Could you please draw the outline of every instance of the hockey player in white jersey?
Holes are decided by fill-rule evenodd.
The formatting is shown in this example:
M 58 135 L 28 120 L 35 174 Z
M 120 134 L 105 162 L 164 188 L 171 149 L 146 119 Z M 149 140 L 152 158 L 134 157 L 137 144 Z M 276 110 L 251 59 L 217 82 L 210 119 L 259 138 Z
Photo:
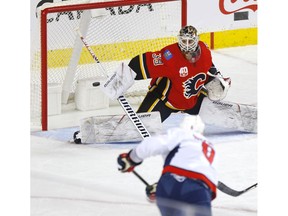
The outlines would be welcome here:
M 179 127 L 169 129 L 166 134 L 150 137 L 145 139 L 138 145 L 127 153 L 120 154 L 118 158 L 119 171 L 124 172 L 129 172 L 133 171 L 134 167 L 141 164 L 143 160 L 151 156 L 162 155 L 164 159 L 164 164 L 162 174 L 158 182 L 146 188 L 146 193 L 150 199 L 156 198 L 156 202 L 162 216 L 211 216 L 211 202 L 216 196 L 216 191 L 218 180 L 217 173 L 215 168 L 216 158 L 215 147 L 202 135 L 204 130 L 204 124 L 199 116 L 186 115 Z

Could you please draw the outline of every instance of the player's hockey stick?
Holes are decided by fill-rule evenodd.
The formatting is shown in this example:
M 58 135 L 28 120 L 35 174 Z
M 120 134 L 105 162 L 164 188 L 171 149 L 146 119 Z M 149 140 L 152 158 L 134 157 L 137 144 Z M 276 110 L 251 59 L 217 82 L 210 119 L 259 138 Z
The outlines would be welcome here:
M 229 187 L 220 181 L 218 181 L 217 189 L 228 195 L 235 197 L 239 196 L 257 187 L 258 183 L 254 184 L 251 186 L 243 190 L 239 191 L 233 189 Z M 138 174 L 135 170 L 132 170 L 133 174 L 139 178 L 147 187 L 152 186 L 145 180 L 144 180 L 142 176 Z
M 219 181 L 217 187 L 218 189 L 224 193 L 228 194 L 228 195 L 236 197 L 241 195 L 257 187 L 258 183 L 256 183 L 245 189 L 240 191 L 237 191 L 229 187 L 223 183 Z
M 119 103 L 127 115 L 134 125 L 141 136 L 143 138 L 150 137 L 150 134 L 138 116 L 134 111 L 131 106 L 123 95 L 117 99 Z M 107 75 L 106 71 L 99 60 L 93 51 L 84 38 L 79 29 L 76 29 L 76 31 L 80 38 L 83 43 L 95 61 L 99 64 L 101 68 L 103 73 L 104 73 L 106 77 Z M 95 86 L 94 84 L 93 82 L 93 86 Z
M 146 186 L 150 186 L 148 182 L 144 179 L 143 178 L 143 177 L 138 174 L 134 169 L 133 171 L 132 171 L 134 175 L 138 177 Z

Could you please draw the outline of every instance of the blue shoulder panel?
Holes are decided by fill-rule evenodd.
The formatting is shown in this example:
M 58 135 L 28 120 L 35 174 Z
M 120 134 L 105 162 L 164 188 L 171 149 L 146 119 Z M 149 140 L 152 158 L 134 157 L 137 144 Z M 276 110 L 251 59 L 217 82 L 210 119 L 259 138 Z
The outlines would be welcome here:
M 173 56 L 171 52 L 169 51 L 171 50 L 165 50 L 164 52 L 164 56 L 166 60 L 170 60 Z

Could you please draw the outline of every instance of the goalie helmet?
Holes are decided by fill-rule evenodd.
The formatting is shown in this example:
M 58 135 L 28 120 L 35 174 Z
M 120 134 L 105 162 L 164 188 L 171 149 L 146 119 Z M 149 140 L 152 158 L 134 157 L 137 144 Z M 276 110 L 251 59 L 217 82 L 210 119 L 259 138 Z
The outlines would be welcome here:
M 203 134 L 205 127 L 205 125 L 202 120 L 200 116 L 198 115 L 192 115 L 184 114 L 186 115 L 183 119 L 180 125 L 181 128 L 187 130 L 192 130 L 199 133 Z
M 184 26 L 180 31 L 178 37 L 178 44 L 180 49 L 185 56 L 187 60 L 188 60 L 193 63 L 194 63 L 200 58 L 201 52 L 200 46 L 198 45 L 199 39 L 198 33 L 196 28 L 192 26 Z

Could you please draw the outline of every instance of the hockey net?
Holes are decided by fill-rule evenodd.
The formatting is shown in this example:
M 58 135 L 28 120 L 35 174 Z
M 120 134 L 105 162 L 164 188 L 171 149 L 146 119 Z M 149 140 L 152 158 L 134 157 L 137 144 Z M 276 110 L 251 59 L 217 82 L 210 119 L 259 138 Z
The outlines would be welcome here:
M 103 77 L 103 72 L 100 67 L 102 65 L 105 70 L 108 75 L 114 72 L 121 62 L 127 62 L 133 57 L 143 52 L 159 50 L 164 46 L 176 42 L 179 29 L 186 24 L 186 0 L 127 0 L 92 2 L 82 0 L 80 1 L 65 1 L 58 3 L 47 3 L 38 8 L 37 13 L 37 17 L 39 25 L 33 40 L 33 45 L 31 55 L 31 124 L 42 124 L 42 130 L 46 130 L 48 126 L 48 117 L 50 108 L 48 102 L 49 86 L 58 85 L 61 89 L 61 96 L 62 106 L 69 103 L 73 102 L 77 80 L 98 77 Z M 125 95 L 130 103 L 139 103 L 145 95 L 150 80 L 144 80 L 142 81 L 136 81 L 135 85 L 131 87 Z M 83 45 L 75 30 L 79 28 L 89 45 L 97 56 L 101 64 L 97 64 Z

